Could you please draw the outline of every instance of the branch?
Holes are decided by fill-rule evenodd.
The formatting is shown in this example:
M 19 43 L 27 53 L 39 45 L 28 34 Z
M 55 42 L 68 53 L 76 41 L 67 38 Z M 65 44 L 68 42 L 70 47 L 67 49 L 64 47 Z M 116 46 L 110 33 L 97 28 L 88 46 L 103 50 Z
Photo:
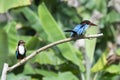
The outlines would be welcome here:
M 17 67 L 23 64 L 30 59 L 39 53 L 47 49 L 56 45 L 60 44 L 71 41 L 79 39 L 84 39 L 97 38 L 103 36 L 103 33 L 99 33 L 101 34 L 90 35 L 86 36 L 88 35 L 80 37 L 72 37 L 61 40 L 51 43 L 41 48 L 40 48 L 32 53 L 28 56 L 17 63 L 11 67 L 8 68 L 8 71 L 11 71 Z
M 6 80 L 7 72 L 8 68 L 8 64 L 6 63 L 4 63 L 3 69 L 1 77 L 1 80 Z

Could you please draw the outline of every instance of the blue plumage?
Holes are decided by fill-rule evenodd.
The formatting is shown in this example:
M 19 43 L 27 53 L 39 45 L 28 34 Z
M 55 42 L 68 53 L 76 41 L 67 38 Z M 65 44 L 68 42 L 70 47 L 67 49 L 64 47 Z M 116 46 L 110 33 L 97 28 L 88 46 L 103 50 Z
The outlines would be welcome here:
M 89 26 L 90 25 L 95 26 L 97 25 L 87 20 L 85 20 L 80 23 L 81 24 L 76 25 L 74 29 L 72 30 L 65 30 L 65 32 L 71 32 L 70 36 L 73 37 L 83 35 L 86 30 Z
M 82 25 L 80 24 L 74 27 L 76 28 L 73 29 L 73 33 L 72 31 L 70 35 L 72 38 L 72 36 L 77 35 L 79 36 L 83 34 L 89 26 L 89 25 L 86 24 Z
M 16 57 L 18 57 L 18 50 L 16 50 Z

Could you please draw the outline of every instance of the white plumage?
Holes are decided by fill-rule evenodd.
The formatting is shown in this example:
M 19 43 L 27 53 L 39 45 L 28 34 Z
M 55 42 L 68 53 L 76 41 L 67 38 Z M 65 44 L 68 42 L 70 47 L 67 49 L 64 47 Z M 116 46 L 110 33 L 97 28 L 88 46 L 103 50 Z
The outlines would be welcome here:
M 23 45 L 19 45 L 18 50 L 19 50 L 19 54 L 23 55 L 25 53 L 25 49 Z

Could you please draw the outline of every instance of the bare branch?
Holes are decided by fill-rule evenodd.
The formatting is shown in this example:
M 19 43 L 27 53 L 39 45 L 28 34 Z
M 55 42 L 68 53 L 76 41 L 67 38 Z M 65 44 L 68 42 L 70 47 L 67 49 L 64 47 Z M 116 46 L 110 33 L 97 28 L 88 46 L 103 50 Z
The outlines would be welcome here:
M 4 63 L 3 69 L 1 77 L 1 80 L 6 80 L 7 72 L 8 68 L 8 64 L 6 63 Z
M 79 39 L 84 39 L 97 38 L 103 36 L 102 32 L 101 34 L 90 35 L 86 36 L 88 35 L 80 37 L 72 37 L 61 40 L 51 43 L 35 51 L 28 56 L 17 63 L 11 67 L 8 68 L 8 71 L 11 71 L 17 67 L 21 65 L 36 55 L 41 52 L 47 49 L 56 45 L 60 44 L 71 41 Z

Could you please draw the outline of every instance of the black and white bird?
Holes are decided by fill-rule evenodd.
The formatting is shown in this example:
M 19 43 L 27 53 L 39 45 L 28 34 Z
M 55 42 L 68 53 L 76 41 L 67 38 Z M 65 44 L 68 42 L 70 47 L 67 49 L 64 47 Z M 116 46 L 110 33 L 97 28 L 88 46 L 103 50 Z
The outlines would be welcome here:
M 26 53 L 25 42 L 22 40 L 21 39 L 18 43 L 17 49 L 16 52 L 16 56 L 18 60 L 20 60 L 26 57 Z

